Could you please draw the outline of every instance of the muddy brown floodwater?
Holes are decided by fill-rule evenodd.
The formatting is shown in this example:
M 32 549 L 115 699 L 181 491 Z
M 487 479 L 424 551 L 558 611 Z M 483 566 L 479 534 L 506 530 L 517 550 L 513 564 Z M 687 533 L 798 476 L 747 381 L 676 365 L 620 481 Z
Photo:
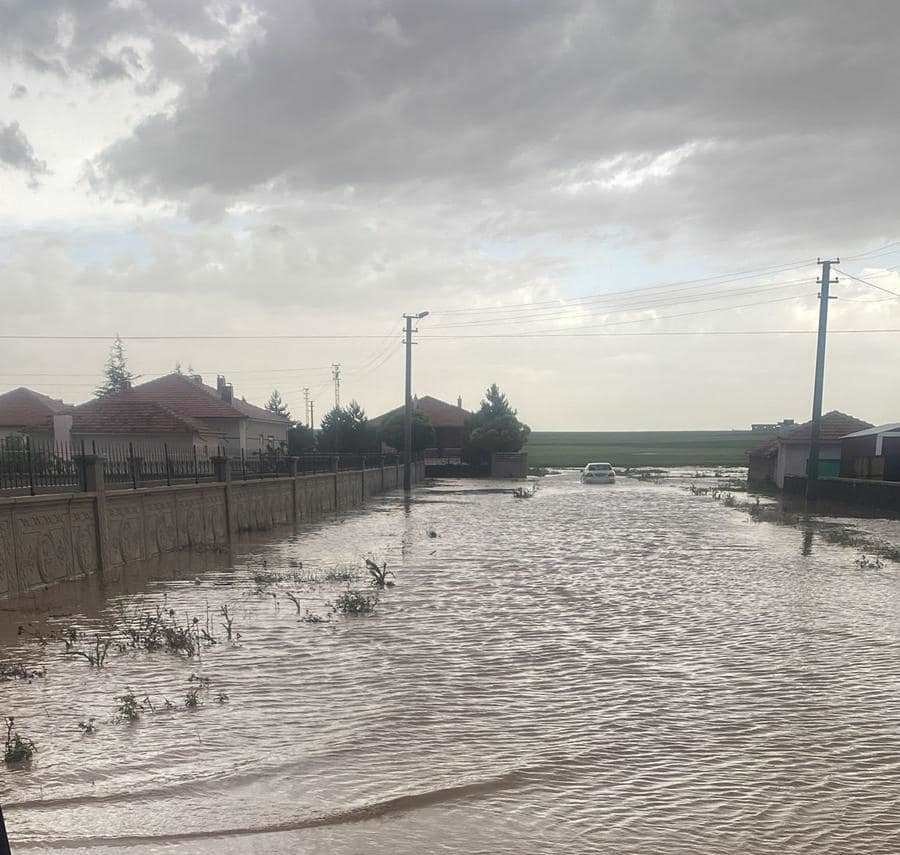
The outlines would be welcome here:
M 583 487 L 569 474 L 545 479 L 534 499 L 517 500 L 488 483 L 443 482 L 419 490 L 408 510 L 397 496 L 377 499 L 366 510 L 245 549 L 230 562 L 211 558 L 202 573 L 188 555 L 171 578 L 147 580 L 61 615 L 13 632 L 6 612 L 0 660 L 46 666 L 46 677 L 0 683 L 0 713 L 10 714 L 39 748 L 30 767 L 0 770 L 0 791 L 15 852 L 216 853 L 729 853 L 867 853 L 900 853 L 900 589 L 897 562 L 859 568 L 859 550 L 765 522 L 674 486 L 622 479 L 614 486 Z M 230 645 L 213 618 L 218 641 L 192 661 L 166 652 L 111 652 L 102 670 L 64 654 L 60 640 L 39 641 L 33 633 L 105 626 L 126 609 L 155 609 L 158 604 L 203 619 L 227 603 L 241 639 Z M 397 575 L 372 616 L 304 622 L 286 592 L 301 596 L 301 607 L 321 616 L 345 584 L 304 582 L 304 574 L 361 562 L 365 554 L 387 562 Z M 114 698 L 129 687 L 155 704 L 134 724 L 114 723 Z M 183 707 L 192 674 L 210 678 L 195 710 Z M 900 540 L 900 524 L 878 522 L 880 536 Z M 95 717 L 97 733 L 81 735 L 78 721 Z M 275 580 L 257 579 L 263 562 Z

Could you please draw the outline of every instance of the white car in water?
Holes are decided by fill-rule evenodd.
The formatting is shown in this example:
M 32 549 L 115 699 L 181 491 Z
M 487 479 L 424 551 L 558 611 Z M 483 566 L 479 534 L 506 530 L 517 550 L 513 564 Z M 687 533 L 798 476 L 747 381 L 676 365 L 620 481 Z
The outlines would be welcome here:
M 581 478 L 581 483 L 605 483 L 607 484 L 615 482 L 615 472 L 611 464 L 607 462 L 594 462 L 586 465 L 582 471 Z

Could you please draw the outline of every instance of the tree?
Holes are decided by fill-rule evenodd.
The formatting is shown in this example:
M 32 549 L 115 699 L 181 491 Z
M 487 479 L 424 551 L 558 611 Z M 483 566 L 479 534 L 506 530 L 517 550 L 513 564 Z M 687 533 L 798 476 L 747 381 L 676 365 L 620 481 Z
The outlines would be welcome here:
M 364 411 L 354 399 L 346 408 L 335 407 L 327 413 L 322 420 L 318 441 L 319 448 L 324 451 L 357 453 L 374 450 L 375 444 L 374 435 Z
M 131 388 L 135 376 L 128 370 L 124 346 L 118 333 L 111 347 L 104 369 L 104 382 L 95 392 L 97 399 L 117 394 Z
M 464 454 L 467 459 L 476 464 L 482 464 L 487 456 L 495 452 L 517 452 L 524 446 L 530 433 L 530 427 L 519 421 L 516 410 L 511 407 L 506 397 L 495 383 L 486 390 L 484 399 L 479 410 L 467 419 L 464 434 Z
M 288 454 L 294 456 L 316 451 L 317 439 L 313 429 L 299 423 L 292 426 L 287 432 L 288 440 Z
M 414 412 L 412 419 L 412 447 L 414 452 L 420 452 L 427 448 L 435 447 L 436 439 L 435 431 L 429 417 L 423 413 Z M 404 450 L 404 413 L 401 411 L 390 416 L 382 423 L 380 433 L 381 441 L 399 451 Z
M 292 418 L 290 412 L 280 395 L 279 391 L 276 388 L 271 394 L 269 399 L 265 406 L 266 410 L 271 413 L 288 419 Z

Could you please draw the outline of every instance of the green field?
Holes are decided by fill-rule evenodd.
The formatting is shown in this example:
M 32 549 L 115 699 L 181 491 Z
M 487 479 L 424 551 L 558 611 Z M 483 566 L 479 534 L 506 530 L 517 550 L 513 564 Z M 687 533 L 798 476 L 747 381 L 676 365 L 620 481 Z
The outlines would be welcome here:
M 618 467 L 654 466 L 659 467 L 694 466 L 741 466 L 747 463 L 745 452 L 761 443 L 767 436 L 747 431 L 559 432 L 534 431 L 526 447 L 529 467 L 580 467 L 591 461 L 607 461 Z

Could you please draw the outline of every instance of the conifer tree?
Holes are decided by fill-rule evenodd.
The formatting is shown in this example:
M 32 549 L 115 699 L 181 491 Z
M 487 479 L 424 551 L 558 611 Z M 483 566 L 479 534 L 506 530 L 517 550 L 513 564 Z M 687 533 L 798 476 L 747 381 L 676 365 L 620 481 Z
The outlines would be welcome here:
M 128 369 L 124 345 L 118 333 L 108 355 L 104 370 L 104 382 L 95 392 L 96 397 L 101 398 L 117 394 L 130 388 L 135 377 Z
M 289 410 L 280 395 L 279 391 L 276 388 L 271 394 L 265 408 L 268 412 L 290 419 L 291 415 Z

